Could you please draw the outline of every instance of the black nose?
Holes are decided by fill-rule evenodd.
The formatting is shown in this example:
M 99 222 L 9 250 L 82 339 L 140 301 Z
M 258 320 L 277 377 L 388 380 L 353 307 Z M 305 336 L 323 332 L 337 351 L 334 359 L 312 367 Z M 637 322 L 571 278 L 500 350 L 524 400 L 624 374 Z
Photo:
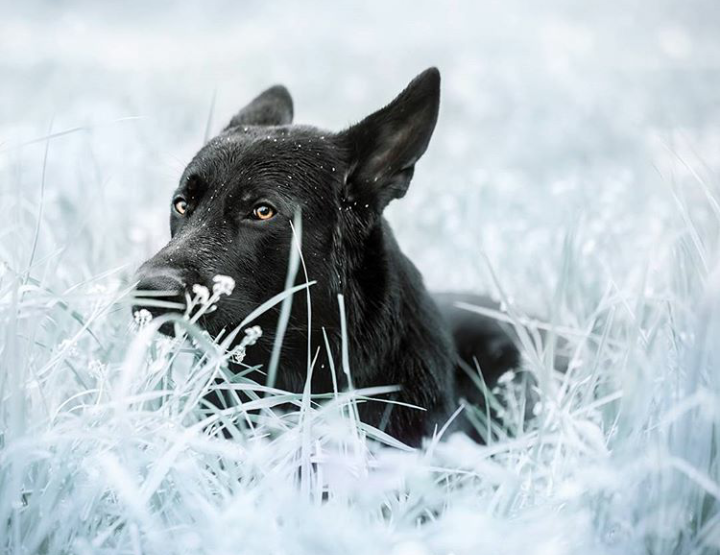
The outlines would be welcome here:
M 185 286 L 178 276 L 170 271 L 143 273 L 138 274 L 139 281 L 135 289 L 132 311 L 137 321 L 141 321 L 147 319 L 147 313 L 154 318 L 168 312 L 183 312 L 185 307 Z M 164 333 L 171 332 L 172 326 L 164 325 L 160 331 Z

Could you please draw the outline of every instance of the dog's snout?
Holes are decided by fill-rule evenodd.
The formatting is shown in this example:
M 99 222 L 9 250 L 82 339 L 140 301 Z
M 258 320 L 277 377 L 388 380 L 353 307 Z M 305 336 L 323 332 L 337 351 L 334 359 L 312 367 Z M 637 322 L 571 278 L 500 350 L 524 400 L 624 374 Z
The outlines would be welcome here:
M 169 274 L 161 274 L 146 276 L 140 276 L 140 279 L 136 288 L 139 291 L 144 291 L 157 293 L 183 290 L 184 286 L 181 280 L 172 274 L 168 273 Z
M 153 318 L 168 312 L 182 312 L 185 307 L 185 285 L 178 274 L 170 270 L 148 272 L 141 269 L 138 275 L 138 282 L 135 289 L 134 301 L 132 310 L 135 315 L 143 309 L 149 312 Z

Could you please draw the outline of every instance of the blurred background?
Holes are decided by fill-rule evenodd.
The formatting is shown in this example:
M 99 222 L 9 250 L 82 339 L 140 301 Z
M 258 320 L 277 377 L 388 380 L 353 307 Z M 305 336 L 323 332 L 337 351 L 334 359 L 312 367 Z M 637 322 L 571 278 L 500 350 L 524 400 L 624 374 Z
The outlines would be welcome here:
M 507 553 L 538 554 L 717 553 L 720 545 L 718 328 L 720 276 L 716 269 L 720 218 L 720 4 L 717 0 L 481 0 L 351 2 L 161 1 L 0 1 L 0 544 L 21 553 L 184 553 L 202 545 L 207 553 L 311 553 Z M 169 372 L 175 353 L 158 337 L 146 357 L 144 336 L 131 328 L 130 310 L 116 301 L 138 265 L 168 240 L 170 196 L 191 156 L 241 107 L 268 86 L 282 82 L 294 96 L 296 121 L 339 131 L 389 102 L 418 72 L 437 65 L 443 77 L 440 121 L 407 196 L 386 211 L 401 244 L 434 289 L 489 292 L 548 322 L 549 333 L 523 345 L 527 371 L 540 382 L 540 401 L 530 408 L 523 390 L 502 386 L 520 417 L 510 436 L 486 448 L 457 439 L 418 453 L 366 450 L 359 456 L 325 451 L 322 427 L 313 425 L 314 460 L 334 485 L 327 491 L 319 478 L 313 501 L 296 487 L 299 440 L 307 457 L 305 423 L 288 431 L 285 442 L 212 441 L 185 419 L 190 381 Z M 555 332 L 573 353 L 567 373 L 553 373 Z M 141 401 L 167 382 L 172 398 L 150 412 Z
M 655 252 L 670 223 L 671 189 L 696 173 L 711 180 L 720 166 L 720 4 L 712 0 L 550 1 L 316 2 L 143 2 L 28 1 L 0 3 L 0 187 L 23 207 L 14 217 L 36 221 L 47 134 L 61 134 L 49 144 L 44 189 L 46 233 L 41 234 L 37 255 L 48 255 L 69 242 L 57 271 L 97 273 L 122 264 L 135 265 L 169 238 L 167 222 L 170 195 L 185 164 L 202 144 L 207 127 L 216 134 L 236 110 L 267 86 L 283 82 L 295 97 L 296 121 L 338 131 L 390 101 L 416 73 L 435 64 L 443 75 L 441 115 L 431 147 L 419 165 L 409 195 L 388 210 L 401 243 L 434 289 L 493 289 L 479 252 L 484 252 L 511 296 L 542 309 L 549 293 L 527 285 L 552 282 L 569 228 L 578 234 L 579 251 L 610 272 L 626 272 L 628 257 Z M 6 230 L 12 248 L 29 249 L 33 237 Z M 618 219 L 617 211 L 639 217 Z

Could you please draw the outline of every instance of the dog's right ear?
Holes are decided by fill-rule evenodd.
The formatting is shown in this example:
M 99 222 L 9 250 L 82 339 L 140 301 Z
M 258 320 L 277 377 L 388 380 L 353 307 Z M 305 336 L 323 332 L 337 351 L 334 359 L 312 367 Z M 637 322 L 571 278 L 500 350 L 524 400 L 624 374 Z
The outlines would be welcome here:
M 237 113 L 231 120 L 225 130 L 244 125 L 265 126 L 287 125 L 292 123 L 293 115 L 293 102 L 289 92 L 283 85 L 276 85 L 263 92 Z
M 435 67 L 426 70 L 416 77 L 391 103 L 340 134 L 341 139 L 349 153 L 350 166 L 345 185 L 345 201 L 370 206 L 377 212 L 381 212 L 389 202 L 405 195 L 414 172 L 415 164 L 426 150 L 435 127 L 438 115 L 440 96 L 440 73 Z

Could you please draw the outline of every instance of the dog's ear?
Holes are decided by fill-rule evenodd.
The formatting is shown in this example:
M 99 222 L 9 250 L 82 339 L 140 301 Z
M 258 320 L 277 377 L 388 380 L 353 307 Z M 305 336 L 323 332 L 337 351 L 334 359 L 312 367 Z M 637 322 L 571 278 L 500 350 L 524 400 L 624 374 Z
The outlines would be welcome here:
M 350 171 L 346 179 L 346 201 L 368 204 L 381 212 L 391 200 L 405 196 L 414 171 L 415 164 L 426 150 L 435 127 L 438 115 L 440 95 L 440 74 L 437 68 L 432 67 L 418 75 L 391 103 L 340 134 L 350 153 L 351 162 Z
M 293 115 L 293 102 L 289 92 L 283 85 L 276 85 L 263 92 L 237 113 L 232 119 L 226 128 L 227 129 L 243 125 L 269 126 L 280 125 L 287 125 L 292 123 Z

